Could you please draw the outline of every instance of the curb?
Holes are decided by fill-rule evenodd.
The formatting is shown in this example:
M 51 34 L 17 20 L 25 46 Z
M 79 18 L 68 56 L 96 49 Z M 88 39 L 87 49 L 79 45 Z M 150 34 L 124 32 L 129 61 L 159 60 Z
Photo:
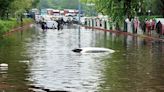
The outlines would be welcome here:
M 7 32 L 2 36 L 8 36 L 15 32 L 22 31 L 24 31 L 21 29 L 26 29 L 27 28 L 32 24 L 34 23 L 29 23 L 22 26 L 23 27 L 20 26 L 12 29 L 8 32 Z
M 139 37 L 144 38 L 150 39 L 153 40 L 157 40 L 163 42 L 164 42 L 164 39 L 156 37 L 149 36 L 142 34 L 144 35 L 140 34 L 135 34 L 121 31 L 115 30 L 109 30 L 101 28 L 95 27 L 83 26 L 86 28 L 92 29 L 96 29 L 99 30 L 113 33 L 126 35 Z

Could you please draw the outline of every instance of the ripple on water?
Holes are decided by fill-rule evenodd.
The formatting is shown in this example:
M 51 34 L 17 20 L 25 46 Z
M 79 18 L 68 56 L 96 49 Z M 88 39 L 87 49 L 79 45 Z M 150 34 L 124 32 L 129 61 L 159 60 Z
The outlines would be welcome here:
M 77 31 L 77 30 L 72 31 L 70 30 L 66 30 L 61 34 L 57 33 L 59 31 L 49 30 L 45 33 L 47 35 L 38 36 L 39 40 L 33 40 L 32 45 L 28 45 L 29 49 L 29 54 L 33 57 L 31 61 L 32 61 L 32 63 L 30 67 L 30 71 L 31 71 L 29 80 L 35 85 L 42 85 L 43 88 L 54 90 L 67 90 L 73 92 L 89 92 L 87 91 L 93 92 L 97 90 L 98 81 L 99 81 L 101 75 L 100 73 L 102 72 L 98 72 L 102 64 L 97 62 L 101 60 L 96 57 L 100 57 L 100 55 L 94 54 L 86 54 L 80 55 L 82 54 L 76 54 L 71 51 L 73 48 L 77 47 L 78 42 Z M 87 47 L 90 46 L 91 42 L 90 31 L 83 31 L 87 33 L 82 33 L 82 44 Z M 89 38 L 84 37 L 84 35 L 88 35 Z

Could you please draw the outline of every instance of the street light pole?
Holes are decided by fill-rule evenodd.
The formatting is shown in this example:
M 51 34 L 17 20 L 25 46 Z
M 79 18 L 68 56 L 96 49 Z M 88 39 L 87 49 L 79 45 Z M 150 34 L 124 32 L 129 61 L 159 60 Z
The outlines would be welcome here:
M 81 7 L 80 0 L 78 0 L 78 12 L 79 10 L 78 14 L 78 18 L 79 24 L 81 23 L 80 19 L 81 15 Z M 80 24 L 78 27 L 78 41 L 79 39 L 78 47 L 81 48 L 81 39 L 80 34 L 81 36 L 80 28 Z
M 80 20 L 81 8 L 80 0 L 78 0 L 78 12 L 79 10 L 78 15 L 78 20 L 80 24 Z

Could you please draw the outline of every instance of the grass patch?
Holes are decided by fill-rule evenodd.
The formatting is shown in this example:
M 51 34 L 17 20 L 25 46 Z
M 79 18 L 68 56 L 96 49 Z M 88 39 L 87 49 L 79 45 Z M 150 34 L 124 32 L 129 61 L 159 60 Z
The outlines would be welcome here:
M 8 20 L 0 20 L 0 36 L 4 35 L 5 33 L 10 31 L 15 28 L 21 26 L 21 23 L 16 20 L 15 18 L 12 18 Z M 23 25 L 24 25 L 28 24 L 32 22 L 32 19 L 26 18 L 24 18 L 23 21 Z

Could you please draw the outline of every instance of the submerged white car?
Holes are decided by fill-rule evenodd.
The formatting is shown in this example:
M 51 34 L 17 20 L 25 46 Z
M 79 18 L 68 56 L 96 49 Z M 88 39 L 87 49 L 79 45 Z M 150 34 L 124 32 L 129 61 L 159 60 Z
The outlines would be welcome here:
M 50 29 L 57 29 L 57 24 L 59 24 L 55 21 L 47 21 L 46 24 L 47 28 Z
M 115 51 L 111 49 L 106 48 L 92 47 L 87 47 L 83 48 L 79 48 L 71 50 L 74 52 L 81 53 L 104 53 L 105 52 L 114 53 Z

